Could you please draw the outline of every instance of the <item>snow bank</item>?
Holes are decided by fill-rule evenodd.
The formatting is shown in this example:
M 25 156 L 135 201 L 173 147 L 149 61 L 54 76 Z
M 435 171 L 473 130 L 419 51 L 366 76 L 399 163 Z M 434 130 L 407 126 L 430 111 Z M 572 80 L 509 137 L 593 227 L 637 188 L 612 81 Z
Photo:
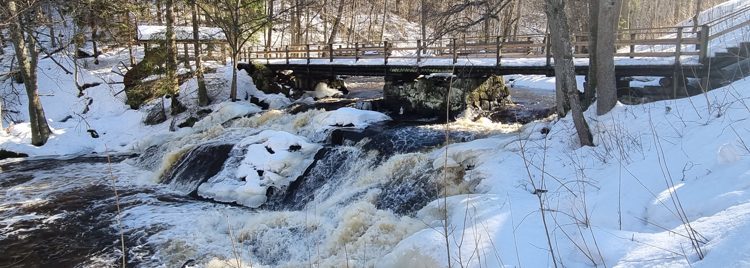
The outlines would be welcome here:
M 232 119 L 256 113 L 261 112 L 261 108 L 253 104 L 246 102 L 224 102 L 215 106 L 216 110 L 204 118 L 194 124 L 193 129 L 196 131 L 202 131 L 210 128 L 218 124 L 221 124 Z
M 137 25 L 138 40 L 164 40 L 166 33 L 166 26 L 154 25 Z M 199 40 L 227 40 L 223 32 L 220 28 L 212 27 L 199 27 Z M 192 26 L 174 26 L 175 35 L 177 40 L 193 40 L 193 30 Z
M 267 130 L 244 139 L 235 146 L 235 150 L 242 150 L 244 156 L 236 169 L 225 168 L 222 172 L 198 188 L 199 195 L 219 201 L 228 202 L 235 202 L 242 205 L 255 208 L 265 203 L 267 188 L 283 189 L 303 174 L 309 165 L 313 163 L 315 154 L 322 146 L 308 142 L 306 138 L 280 131 Z
M 479 180 L 476 194 L 447 198 L 453 267 L 493 267 L 504 266 L 552 267 L 544 224 L 548 226 L 557 261 L 571 267 L 598 265 L 629 267 L 657 266 L 706 267 L 744 266 L 750 263 L 750 255 L 732 248 L 748 248 L 737 238 L 750 236 L 750 151 L 746 147 L 750 126 L 749 93 L 750 79 L 746 78 L 723 88 L 690 98 L 630 106 L 620 105 L 604 116 L 596 116 L 592 109 L 585 114 L 595 136 L 596 147 L 579 148 L 571 116 L 552 123 L 540 122 L 529 124 L 516 136 L 487 139 L 452 145 L 442 149 L 430 154 L 434 167 L 461 167 L 465 169 L 464 180 Z M 429 225 L 403 241 L 381 261 L 382 268 L 424 260 L 432 267 L 445 267 L 447 258 L 440 214 L 443 199 L 434 202 L 418 212 L 418 218 Z M 699 235 L 705 259 L 700 260 L 688 241 L 684 218 Z M 546 223 L 542 221 L 536 191 L 544 192 Z M 540 133 L 543 127 L 551 128 L 549 134 Z
M 7 96 L 16 96 L 10 92 L 14 87 L 19 95 L 13 102 L 17 105 L 2 107 L 18 111 L 15 116 L 18 123 L 12 124 L 5 122 L 10 134 L 0 134 L 0 149 L 24 153 L 33 156 L 44 156 L 114 152 L 127 150 L 132 142 L 143 137 L 167 131 L 167 125 L 146 126 L 141 123 L 144 113 L 132 110 L 124 103 L 124 95 L 121 84 L 107 84 L 105 79 L 110 71 L 112 65 L 106 66 L 108 57 L 126 59 L 128 53 L 116 54 L 102 56 L 102 63 L 91 70 L 80 68 L 79 80 L 81 84 L 100 84 L 80 92 L 76 88 L 73 75 L 67 73 L 51 59 L 40 59 L 38 69 L 38 77 L 39 95 L 53 135 L 43 147 L 30 146 L 31 135 L 28 120 L 27 98 L 23 84 L 10 85 L 11 79 L 2 82 L 0 91 Z M 57 55 L 54 59 L 69 70 L 73 70 L 73 63 L 70 58 Z M 79 64 L 85 64 L 84 59 Z

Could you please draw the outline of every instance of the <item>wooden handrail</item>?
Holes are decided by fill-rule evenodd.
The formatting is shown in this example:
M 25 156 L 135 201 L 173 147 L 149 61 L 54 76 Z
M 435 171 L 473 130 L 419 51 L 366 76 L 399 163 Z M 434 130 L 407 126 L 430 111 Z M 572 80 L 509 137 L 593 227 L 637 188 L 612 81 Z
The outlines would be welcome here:
M 382 41 L 348 44 L 316 44 L 286 45 L 282 47 L 272 48 L 257 46 L 244 48 L 248 59 L 284 59 L 288 65 L 291 59 L 305 59 L 308 65 L 312 59 L 326 59 L 330 62 L 340 59 L 353 59 L 357 61 L 364 59 L 380 58 L 388 65 L 389 59 L 406 58 L 416 58 L 418 63 L 430 58 L 448 58 L 455 64 L 462 58 L 494 58 L 499 67 L 503 58 L 546 58 L 549 65 L 552 55 L 550 49 L 549 34 L 536 34 L 534 35 L 456 38 L 434 40 L 428 43 L 423 40 L 407 41 Z M 678 65 L 682 56 L 698 56 L 702 63 L 708 56 L 709 41 L 725 34 L 750 25 L 750 20 L 711 34 L 711 26 L 706 24 L 694 30 L 687 26 L 619 30 L 614 44 L 619 48 L 628 50 L 625 52 L 615 52 L 615 56 L 640 57 L 672 57 Z M 576 40 L 571 44 L 576 47 L 575 55 L 585 55 L 588 48 L 588 34 L 576 33 Z M 636 46 L 675 46 L 675 52 L 658 52 L 636 49 Z M 695 45 L 695 49 L 686 51 L 683 47 Z

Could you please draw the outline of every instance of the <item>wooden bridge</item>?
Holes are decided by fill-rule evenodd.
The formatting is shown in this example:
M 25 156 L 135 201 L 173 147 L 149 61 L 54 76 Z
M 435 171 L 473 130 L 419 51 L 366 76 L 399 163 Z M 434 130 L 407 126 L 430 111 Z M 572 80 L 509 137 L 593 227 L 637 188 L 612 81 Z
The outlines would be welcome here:
M 468 77 L 477 76 L 517 74 L 539 74 L 552 76 L 554 60 L 550 48 L 550 34 L 472 38 L 459 37 L 426 41 L 421 40 L 387 41 L 344 44 L 320 44 L 286 45 L 282 47 L 247 47 L 242 50 L 241 61 L 265 64 L 273 70 L 290 70 L 296 73 L 314 76 L 347 75 L 369 76 L 414 75 L 437 73 L 452 73 Z M 750 44 L 743 41 L 724 48 L 727 52 L 714 53 L 710 50 L 718 45 L 714 41 L 750 25 L 750 7 L 745 7 L 725 16 L 698 26 L 683 26 L 620 30 L 616 36 L 615 66 L 617 76 L 672 76 L 705 77 L 709 72 L 737 62 L 738 56 L 749 55 Z M 576 72 L 583 75 L 588 72 L 588 33 L 574 33 L 572 42 Z

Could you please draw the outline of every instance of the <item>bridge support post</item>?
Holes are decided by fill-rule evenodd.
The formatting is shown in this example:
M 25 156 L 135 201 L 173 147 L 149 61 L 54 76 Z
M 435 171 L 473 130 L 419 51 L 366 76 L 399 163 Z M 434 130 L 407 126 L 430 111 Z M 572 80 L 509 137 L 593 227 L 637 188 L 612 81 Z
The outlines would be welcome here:
M 709 46 L 708 47 L 710 32 L 710 27 L 707 25 L 702 25 L 700 31 L 699 29 L 698 33 L 700 40 L 700 44 L 695 46 L 696 51 L 699 51 L 699 60 L 701 64 L 707 65 L 708 54 Z

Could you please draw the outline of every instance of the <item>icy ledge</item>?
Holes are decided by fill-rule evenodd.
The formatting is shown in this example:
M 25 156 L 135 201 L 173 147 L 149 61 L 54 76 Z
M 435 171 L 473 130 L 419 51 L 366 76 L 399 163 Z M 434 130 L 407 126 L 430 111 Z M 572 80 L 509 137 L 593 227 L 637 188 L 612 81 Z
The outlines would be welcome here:
M 256 208 L 266 202 L 266 193 L 269 187 L 284 188 L 303 174 L 307 167 L 313 163 L 315 155 L 322 146 L 309 142 L 306 138 L 281 131 L 266 130 L 258 134 L 245 138 L 235 146 L 233 156 L 236 152 L 241 159 L 238 166 L 236 161 L 228 160 L 223 170 L 198 188 L 198 192 L 200 196 L 223 202 L 234 202 L 246 206 Z

